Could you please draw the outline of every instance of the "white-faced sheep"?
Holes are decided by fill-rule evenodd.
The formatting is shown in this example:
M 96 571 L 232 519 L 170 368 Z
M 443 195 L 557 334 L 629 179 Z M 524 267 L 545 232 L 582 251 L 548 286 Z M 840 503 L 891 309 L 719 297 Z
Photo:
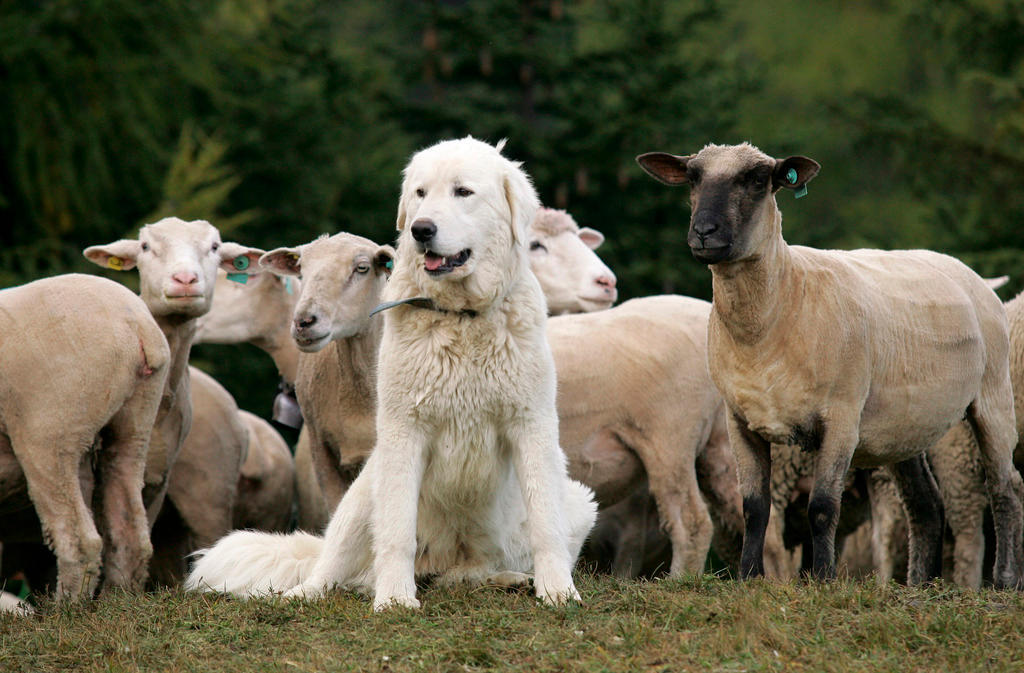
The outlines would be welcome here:
M 1022 508 L 1014 487 L 1021 480 L 1011 461 L 1016 433 L 1008 364 L 1007 322 L 1001 303 L 984 281 L 959 261 L 930 251 L 825 251 L 785 244 L 775 191 L 803 188 L 820 167 L 805 156 L 775 159 L 747 144 L 737 146 L 708 146 L 694 156 L 648 153 L 637 158 L 648 173 L 669 185 L 691 185 L 692 215 L 687 242 L 697 260 L 711 265 L 714 301 L 708 330 L 710 371 L 729 408 L 729 433 L 738 465 L 746 521 L 741 576 L 763 575 L 762 551 L 769 510 L 770 443 L 799 444 L 815 452 L 814 483 L 808 509 L 813 541 L 813 573 L 821 579 L 834 575 L 834 537 L 841 493 L 849 465 L 890 465 L 910 518 L 910 583 L 924 580 L 940 561 L 942 516 L 938 492 L 925 463 L 924 452 L 966 414 L 978 438 L 998 535 L 995 584 L 1008 587 L 1019 583 L 1022 564 Z
M 266 253 L 261 263 L 276 273 L 302 275 L 303 282 L 291 323 L 294 339 L 303 352 L 298 361 L 295 390 L 305 421 L 300 447 L 309 450 L 314 473 L 329 513 L 341 498 L 371 452 L 375 442 L 376 394 L 376 360 L 381 334 L 382 319 L 369 315 L 378 303 L 394 259 L 394 250 L 361 237 L 340 233 L 328 238 L 323 237 L 298 248 L 283 248 Z
M 580 228 L 572 217 L 563 210 L 539 208 L 530 229 L 530 267 L 540 283 L 551 315 L 589 312 L 609 308 L 617 300 L 616 276 L 594 252 L 605 240 L 601 232 L 586 227 Z
M 163 332 L 171 351 L 170 371 L 152 433 L 146 467 L 144 496 L 151 526 L 162 508 L 170 474 L 192 422 L 191 398 L 188 359 L 196 328 L 196 319 L 209 311 L 218 267 L 234 273 L 255 273 L 258 269 L 258 260 L 264 251 L 229 242 L 222 242 L 218 230 L 206 221 L 187 222 L 172 217 L 141 227 L 137 239 L 123 239 L 107 245 L 89 247 L 84 252 L 87 259 L 105 268 L 127 271 L 139 267 L 140 295 Z
M 0 502 L 6 512 L 0 525 L 0 539 L 25 532 L 6 529 L 17 519 L 11 512 L 33 507 L 42 527 L 42 537 L 56 554 L 58 570 L 57 599 L 91 597 L 103 572 L 104 588 L 142 589 L 152 549 L 142 495 L 144 470 L 150 435 L 168 375 L 171 357 L 167 342 L 142 300 L 127 289 L 107 279 L 74 274 L 50 278 L 0 291 Z
M 218 272 L 212 306 L 209 312 L 200 318 L 193 343 L 229 344 L 250 343 L 265 351 L 273 360 L 282 379 L 287 383 L 294 384 L 299 353 L 290 331 L 291 318 L 299 295 L 300 281 L 297 277 L 288 276 L 282 277 L 268 271 L 259 270 L 254 274 L 246 276 L 244 283 L 223 271 Z

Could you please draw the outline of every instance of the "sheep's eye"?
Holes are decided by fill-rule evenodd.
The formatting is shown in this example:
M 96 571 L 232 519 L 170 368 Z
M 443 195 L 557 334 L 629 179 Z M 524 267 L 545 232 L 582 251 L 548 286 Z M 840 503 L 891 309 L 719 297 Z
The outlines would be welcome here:
M 211 252 L 217 252 L 220 247 L 220 243 L 218 242 L 214 242 L 211 247 Z
M 465 187 L 459 186 L 454 189 L 455 196 L 460 197 L 467 197 L 473 194 L 475 192 Z
M 355 270 L 359 273 L 363 274 L 367 273 L 370 269 L 370 265 L 366 262 L 358 264 Z
M 424 197 L 426 192 L 423 188 L 418 188 L 415 193 L 418 197 L 422 198 Z
M 547 251 L 547 248 L 539 241 L 534 240 L 530 244 L 530 250 L 532 251 L 536 250 Z
M 767 177 L 761 172 L 752 172 L 744 175 L 744 182 L 753 187 L 759 189 L 764 187 L 767 182 Z
M 145 252 L 149 250 L 150 248 L 149 244 L 145 242 L 141 242 L 141 250 Z

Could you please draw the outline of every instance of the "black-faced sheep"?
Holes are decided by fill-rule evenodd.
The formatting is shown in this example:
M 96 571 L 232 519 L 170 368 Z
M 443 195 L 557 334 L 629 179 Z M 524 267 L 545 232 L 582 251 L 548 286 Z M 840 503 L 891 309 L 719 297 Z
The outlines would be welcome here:
M 825 251 L 785 244 L 775 194 L 780 188 L 802 189 L 820 167 L 806 157 L 772 158 L 748 144 L 733 146 L 708 146 L 694 156 L 648 153 L 637 158 L 648 173 L 669 185 L 691 185 L 692 214 L 687 242 L 697 260 L 711 265 L 714 301 L 709 326 L 709 367 L 729 409 L 729 433 L 738 465 L 746 522 L 741 576 L 763 574 L 762 554 L 769 509 L 770 443 L 800 444 L 815 453 L 814 483 L 808 509 L 813 540 L 813 571 L 818 578 L 834 575 L 834 537 L 842 488 L 848 467 L 890 465 L 908 510 L 911 535 L 909 582 L 923 581 L 937 566 L 941 549 L 941 503 L 923 454 L 965 414 L 978 438 L 998 535 L 995 584 L 1007 587 L 1018 584 L 1024 555 L 1021 542 L 1022 508 L 1014 488 L 1021 480 L 1011 461 L 1016 435 L 1008 362 L 1008 330 L 1004 308 L 983 279 L 954 258 L 927 251 Z

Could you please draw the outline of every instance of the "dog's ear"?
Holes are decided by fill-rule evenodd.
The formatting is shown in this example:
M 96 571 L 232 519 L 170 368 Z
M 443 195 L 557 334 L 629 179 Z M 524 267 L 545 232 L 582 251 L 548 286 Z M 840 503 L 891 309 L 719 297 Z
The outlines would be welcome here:
M 519 244 L 527 240 L 529 230 L 537 211 L 540 207 L 539 199 L 529 178 L 515 162 L 510 162 L 510 170 L 506 173 L 503 183 L 505 197 L 509 207 L 514 244 Z
M 403 231 L 406 225 L 407 215 L 406 199 L 410 185 L 408 175 L 404 174 L 399 197 L 398 208 L 396 223 L 396 228 L 399 232 Z

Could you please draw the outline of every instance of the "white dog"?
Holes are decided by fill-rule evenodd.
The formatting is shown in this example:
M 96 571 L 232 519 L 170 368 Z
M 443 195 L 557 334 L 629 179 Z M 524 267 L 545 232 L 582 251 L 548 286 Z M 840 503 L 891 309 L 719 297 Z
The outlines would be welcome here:
M 364 468 L 337 507 L 323 540 L 303 533 L 282 537 L 245 531 L 232 534 L 201 554 L 185 586 L 250 595 L 285 589 L 286 595 L 317 596 L 334 586 L 374 591 L 374 609 L 397 605 L 416 607 L 415 576 L 436 576 L 441 583 L 523 584 L 532 570 L 536 595 L 552 605 L 580 599 L 571 576 L 573 564 L 597 514 L 590 489 L 569 479 L 558 440 L 554 366 L 545 335 L 546 305 L 538 282 L 530 271 L 526 247 L 527 230 L 539 205 L 535 191 L 518 164 L 503 157 L 498 147 L 467 138 L 439 143 L 416 154 L 405 171 L 398 213 L 399 255 L 385 294 L 394 304 L 386 313 L 378 372 L 377 444 Z

